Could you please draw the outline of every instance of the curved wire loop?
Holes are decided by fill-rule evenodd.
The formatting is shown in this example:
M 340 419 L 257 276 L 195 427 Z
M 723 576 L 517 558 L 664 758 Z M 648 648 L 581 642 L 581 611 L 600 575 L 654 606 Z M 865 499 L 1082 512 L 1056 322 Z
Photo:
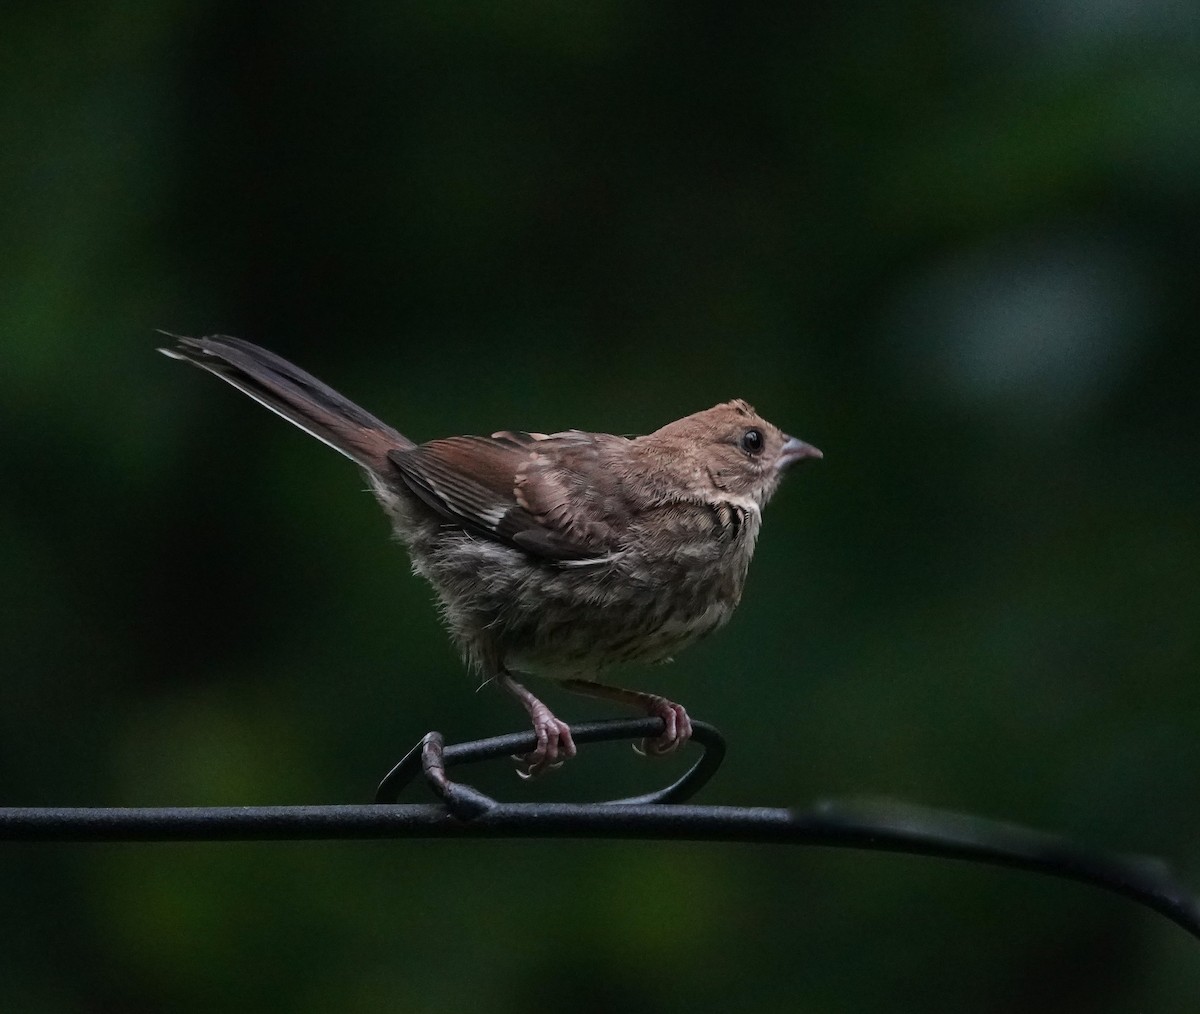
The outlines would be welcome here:
M 440 732 L 430 732 L 391 769 L 377 787 L 373 801 L 380 804 L 395 804 L 402 790 L 420 773 L 433 791 L 461 819 L 470 819 L 499 804 L 496 800 L 466 784 L 450 780 L 446 775 L 446 768 L 529 752 L 536 746 L 535 733 L 528 731 L 446 746 Z M 604 801 L 604 805 L 641 805 L 679 803 L 689 799 L 711 779 L 723 760 L 726 748 L 724 738 L 716 728 L 704 722 L 693 722 L 692 742 L 704 747 L 700 758 L 679 780 L 660 790 L 639 796 Z M 664 730 L 664 722 L 659 718 L 609 720 L 571 725 L 572 737 L 577 744 L 654 737 Z

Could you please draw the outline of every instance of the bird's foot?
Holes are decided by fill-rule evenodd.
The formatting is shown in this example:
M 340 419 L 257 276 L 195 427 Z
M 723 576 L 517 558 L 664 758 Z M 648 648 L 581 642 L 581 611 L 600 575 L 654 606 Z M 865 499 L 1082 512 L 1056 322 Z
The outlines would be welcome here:
M 662 719 L 665 728 L 659 736 L 643 740 L 634 746 L 635 751 L 645 756 L 656 757 L 669 755 L 685 745 L 692 736 L 692 724 L 686 710 L 683 706 L 658 695 L 616 687 L 581 679 L 568 679 L 561 684 L 568 690 L 595 698 L 611 700 L 642 711 L 650 716 Z
M 500 685 L 520 701 L 529 714 L 536 739 L 535 748 L 527 754 L 515 756 L 519 776 L 526 779 L 541 775 L 558 768 L 568 759 L 575 756 L 576 748 L 568 725 L 553 715 L 549 708 L 521 684 L 506 673 L 496 678 Z
M 665 730 L 657 737 L 643 740 L 634 746 L 635 751 L 645 756 L 654 757 L 665 756 L 673 753 L 686 744 L 692 735 L 692 723 L 685 708 L 681 705 L 656 695 L 647 695 L 644 703 L 648 716 L 662 718 Z
M 531 714 L 536 740 L 535 749 L 527 754 L 514 756 L 518 775 L 524 779 L 533 778 L 557 769 L 568 759 L 575 756 L 576 750 L 568 724 L 556 718 L 543 704 L 541 711 L 545 714 Z

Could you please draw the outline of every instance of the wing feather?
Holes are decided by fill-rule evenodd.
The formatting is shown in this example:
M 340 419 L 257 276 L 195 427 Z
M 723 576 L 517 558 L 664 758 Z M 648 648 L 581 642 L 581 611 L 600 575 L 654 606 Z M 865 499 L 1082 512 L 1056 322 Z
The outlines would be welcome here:
M 606 556 L 620 549 L 622 495 L 619 479 L 602 459 L 624 438 L 592 435 L 576 431 L 547 435 L 504 430 L 490 437 L 467 436 L 446 438 L 388 454 L 407 487 L 429 507 L 452 524 L 550 561 L 578 561 Z

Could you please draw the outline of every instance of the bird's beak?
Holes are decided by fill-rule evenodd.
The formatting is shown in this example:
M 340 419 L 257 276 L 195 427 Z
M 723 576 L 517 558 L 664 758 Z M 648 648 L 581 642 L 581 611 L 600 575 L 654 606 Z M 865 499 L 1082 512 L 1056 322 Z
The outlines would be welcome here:
M 777 466 L 780 471 L 788 469 L 795 463 L 805 459 L 820 459 L 824 456 L 819 449 L 797 438 L 791 437 L 786 437 L 785 442 L 781 450 Z

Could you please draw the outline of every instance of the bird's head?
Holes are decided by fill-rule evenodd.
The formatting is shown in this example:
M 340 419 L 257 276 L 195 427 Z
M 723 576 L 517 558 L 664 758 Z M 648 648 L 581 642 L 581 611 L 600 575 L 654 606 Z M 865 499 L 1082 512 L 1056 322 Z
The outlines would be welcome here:
M 673 422 L 644 438 L 670 454 L 678 455 L 676 460 L 689 471 L 692 482 L 699 482 L 706 492 L 721 492 L 751 498 L 762 507 L 769 500 L 787 470 L 798 461 L 824 456 L 816 447 L 788 435 L 762 417 L 746 402 L 740 399 L 724 403 Z

